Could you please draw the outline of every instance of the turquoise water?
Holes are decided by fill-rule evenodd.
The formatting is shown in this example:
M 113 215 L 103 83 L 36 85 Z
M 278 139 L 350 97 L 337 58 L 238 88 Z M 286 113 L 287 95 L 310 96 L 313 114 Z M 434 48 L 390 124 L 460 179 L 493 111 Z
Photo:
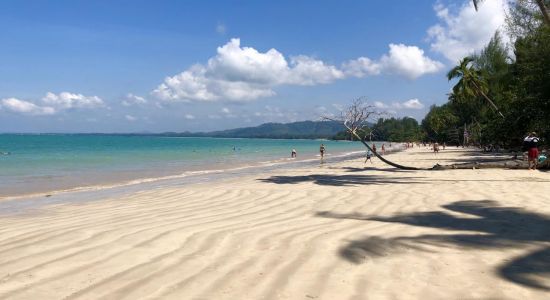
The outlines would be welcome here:
M 271 163 L 283 163 L 287 161 L 293 148 L 298 151 L 298 160 L 317 159 L 320 144 L 324 143 L 327 149 L 328 159 L 348 152 L 364 151 L 364 147 L 358 142 L 303 140 L 239 139 L 204 138 L 181 138 L 150 136 L 84 135 L 19 135 L 5 134 L 0 136 L 0 163 L 0 196 L 9 196 L 94 185 L 109 184 L 131 180 L 173 175 L 204 170 L 220 170 Z

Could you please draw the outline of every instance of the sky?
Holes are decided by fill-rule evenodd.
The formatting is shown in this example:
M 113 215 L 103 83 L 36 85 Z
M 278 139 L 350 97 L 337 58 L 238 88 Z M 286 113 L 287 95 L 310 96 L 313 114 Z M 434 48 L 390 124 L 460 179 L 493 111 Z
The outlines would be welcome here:
M 0 132 L 158 132 L 207 131 L 259 125 L 268 122 L 288 122 L 319 119 L 323 115 L 337 114 L 355 98 L 364 98 L 387 116 L 423 118 L 431 105 L 444 104 L 453 82 L 448 82 L 445 75 L 462 57 L 481 50 L 497 30 L 503 30 L 507 0 L 485 0 L 475 12 L 470 0 L 362 1 L 205 1 L 80 0 L 54 1 L 2 0 L 0 7 Z

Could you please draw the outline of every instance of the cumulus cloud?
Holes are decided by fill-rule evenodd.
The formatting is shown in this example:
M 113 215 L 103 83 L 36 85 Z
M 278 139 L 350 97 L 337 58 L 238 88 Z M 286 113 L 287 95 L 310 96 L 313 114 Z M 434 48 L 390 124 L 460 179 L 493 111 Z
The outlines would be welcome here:
M 57 107 L 61 109 L 82 108 L 95 108 L 104 106 L 104 103 L 102 99 L 96 96 L 85 96 L 81 94 L 77 94 L 66 92 L 62 92 L 58 94 L 55 94 L 51 92 L 48 92 L 45 97 L 41 98 L 43 103 Z
M 290 68 L 287 72 L 287 78 L 281 82 L 285 84 L 304 85 L 313 85 L 330 83 L 338 79 L 344 78 L 344 72 L 332 65 L 328 65 L 323 62 L 301 54 L 300 56 L 292 57 Z
M 389 53 L 383 56 L 377 62 L 365 57 L 345 62 L 340 68 L 309 56 L 301 55 L 285 58 L 283 54 L 275 49 L 262 52 L 250 47 L 241 47 L 240 39 L 234 38 L 224 45 L 217 48 L 217 54 L 208 60 L 206 64 L 197 64 L 178 74 L 167 78 L 151 93 L 160 99 L 170 101 L 249 101 L 275 95 L 274 87 L 282 85 L 299 85 L 306 86 L 310 85 L 326 84 L 352 76 L 359 77 L 370 75 L 377 75 L 383 72 L 404 76 L 413 79 L 425 74 L 439 71 L 443 67 L 441 63 L 434 61 L 425 56 L 423 51 L 415 46 L 395 45 L 391 43 Z
M 350 76 L 359 77 L 363 77 L 369 75 L 377 75 L 381 73 L 381 66 L 379 63 L 372 60 L 366 57 L 360 57 L 356 59 L 346 62 L 342 65 L 342 69 L 343 69 L 346 75 Z
M 132 122 L 132 121 L 136 121 L 137 119 L 137 118 L 131 115 L 125 115 L 125 119 Z
M 420 109 L 424 108 L 424 104 L 422 104 L 419 100 L 419 99 L 414 98 L 416 99 L 411 99 L 404 102 L 402 104 L 405 108 L 412 109 Z
M 85 96 L 81 94 L 75 94 L 67 92 L 56 94 L 49 92 L 41 99 L 41 105 L 34 102 L 22 100 L 15 98 L 10 98 L 2 99 L 0 103 L 0 107 L 2 107 L 9 111 L 29 115 L 52 115 L 64 110 L 73 109 L 91 109 L 101 107 L 105 107 L 105 104 L 102 99 L 96 96 Z
M 185 119 L 191 120 L 195 119 L 195 116 L 191 114 L 187 114 L 183 117 L 185 117 Z
M 384 103 L 379 101 L 375 101 L 373 104 L 376 108 L 383 109 L 388 108 L 388 105 L 384 104 Z
M 1 100 L 1 104 L 0 106 L 10 111 L 17 113 L 28 115 L 51 115 L 56 113 L 56 110 L 52 107 L 43 106 L 39 106 L 31 102 L 26 101 L 13 98 L 7 98 Z
M 402 102 L 393 102 L 389 105 L 380 101 L 376 101 L 372 103 L 376 108 L 381 109 L 387 109 L 392 108 L 393 110 L 386 111 L 389 113 L 395 113 L 395 109 L 399 110 L 404 109 L 411 109 L 418 110 L 424 108 L 425 106 L 419 99 L 415 98 Z
M 403 44 L 390 44 L 390 50 L 388 54 L 383 56 L 380 61 L 381 68 L 388 73 L 400 75 L 410 79 L 415 79 L 423 75 L 440 71 L 445 66 L 441 63 L 433 60 L 425 56 L 423 50 L 415 46 L 407 46 Z
M 126 106 L 141 105 L 148 103 L 146 102 L 148 101 L 144 98 L 140 96 L 135 95 L 131 93 L 128 93 L 125 97 L 122 102 L 122 105 Z
M 472 1 L 465 1 L 458 11 L 454 13 L 447 7 L 440 3 L 435 5 L 434 9 L 439 20 L 437 24 L 428 29 L 428 38 L 432 50 L 440 53 L 453 63 L 457 62 L 464 57 L 482 49 L 490 40 L 496 30 L 501 29 L 505 21 L 506 13 L 508 9 L 508 0 L 492 0 L 490 1 L 484 1 L 479 6 L 479 10 L 475 11 Z
M 51 92 L 48 92 L 45 97 L 42 98 L 42 102 L 48 105 L 53 106 L 60 109 L 83 108 L 94 108 L 101 107 L 105 106 L 105 105 L 102 99 L 96 96 L 85 96 L 81 94 L 77 94 L 66 92 L 62 92 L 58 94 L 55 94 Z
M 348 76 L 361 77 L 372 75 L 377 75 L 382 73 L 402 76 L 411 79 L 415 79 L 423 75 L 440 71 L 445 66 L 441 63 L 431 59 L 425 55 L 423 50 L 415 46 L 409 46 L 402 44 L 390 44 L 388 53 L 383 55 L 378 61 L 374 61 L 366 57 L 361 57 L 357 59 L 349 61 L 343 64 L 343 69 Z

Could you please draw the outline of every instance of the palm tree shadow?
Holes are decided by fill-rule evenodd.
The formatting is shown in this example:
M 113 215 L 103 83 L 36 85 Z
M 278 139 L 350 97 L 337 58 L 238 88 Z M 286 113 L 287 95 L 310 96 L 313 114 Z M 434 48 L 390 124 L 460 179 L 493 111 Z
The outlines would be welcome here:
M 529 243 L 545 244 L 540 248 L 499 267 L 495 272 L 502 278 L 528 287 L 550 291 L 550 224 L 550 216 L 531 212 L 519 208 L 499 206 L 496 201 L 484 200 L 482 201 L 460 201 L 442 206 L 447 211 L 435 211 L 397 215 L 390 217 L 381 217 L 364 215 L 355 213 L 349 214 L 339 214 L 328 212 L 318 212 L 316 216 L 328 218 L 347 219 L 396 223 L 447 230 L 462 231 L 456 234 L 436 234 L 422 235 L 411 237 L 407 236 L 388 239 L 373 237 L 348 242 L 338 253 L 345 259 L 354 263 L 359 263 L 366 259 L 398 253 L 406 249 L 414 249 L 426 252 L 426 245 L 445 247 L 457 246 L 469 249 L 520 248 Z M 467 216 L 460 215 L 455 213 L 467 214 Z
M 347 167 L 339 168 L 344 170 L 347 172 L 356 172 L 375 171 L 387 172 L 398 173 L 406 173 L 415 172 L 411 170 L 404 170 L 392 167 L 385 168 L 381 168 L 370 166 L 366 166 L 362 168 L 352 167 Z
M 348 175 L 313 174 L 309 175 L 287 176 L 272 176 L 268 178 L 258 179 L 260 181 L 268 183 L 283 184 L 295 184 L 307 182 L 311 182 L 319 185 L 332 186 L 344 186 L 365 185 L 388 184 L 415 184 L 424 183 L 426 182 L 412 180 L 412 177 L 398 177 L 374 175 L 364 175 L 352 174 Z

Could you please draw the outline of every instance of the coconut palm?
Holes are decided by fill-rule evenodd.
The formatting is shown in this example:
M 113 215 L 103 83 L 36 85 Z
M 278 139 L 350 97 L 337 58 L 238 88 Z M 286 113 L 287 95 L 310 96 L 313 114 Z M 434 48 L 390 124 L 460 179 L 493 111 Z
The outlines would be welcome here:
M 456 78 L 459 79 L 457 83 L 453 88 L 453 95 L 464 97 L 466 98 L 482 96 L 500 116 L 504 118 L 504 116 L 495 104 L 487 95 L 488 86 L 486 82 L 483 78 L 481 71 L 475 69 L 471 64 L 475 60 L 471 57 L 465 57 L 460 62 L 460 63 L 448 72 L 447 77 L 449 81 Z

